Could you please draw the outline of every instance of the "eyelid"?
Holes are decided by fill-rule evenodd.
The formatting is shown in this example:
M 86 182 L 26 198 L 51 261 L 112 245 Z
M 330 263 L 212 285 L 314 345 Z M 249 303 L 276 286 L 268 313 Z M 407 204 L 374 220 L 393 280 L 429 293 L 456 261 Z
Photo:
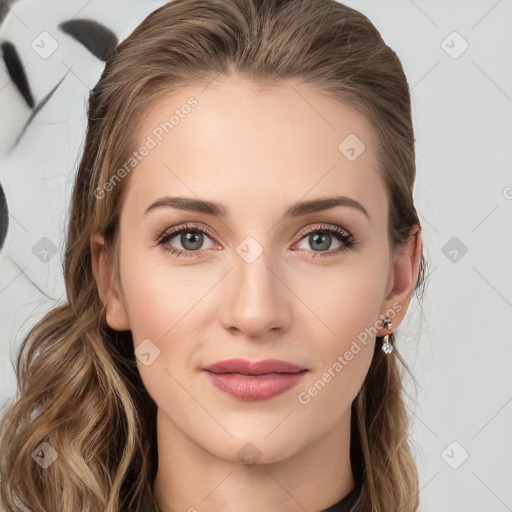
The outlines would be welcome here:
M 154 237 L 154 241 L 157 242 L 170 235 L 178 234 L 182 231 L 188 230 L 191 231 L 202 231 L 215 241 L 217 238 L 210 229 L 203 225 L 199 226 L 189 222 L 184 223 L 168 228 L 163 231 L 159 233 Z
M 320 223 L 319 225 L 315 225 L 307 227 L 300 231 L 296 236 L 301 239 L 312 232 L 323 231 L 331 231 L 329 232 L 335 231 L 339 232 L 339 233 L 348 237 L 353 238 L 353 235 L 347 230 L 339 226 L 325 223 Z

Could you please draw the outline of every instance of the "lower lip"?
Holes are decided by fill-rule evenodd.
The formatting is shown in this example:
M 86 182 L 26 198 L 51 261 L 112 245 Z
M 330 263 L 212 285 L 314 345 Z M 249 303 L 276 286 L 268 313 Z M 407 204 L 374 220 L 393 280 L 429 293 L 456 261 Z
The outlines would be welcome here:
M 306 370 L 296 373 L 287 373 L 271 374 L 256 376 L 250 376 L 234 373 L 216 374 L 209 371 L 205 371 L 206 375 L 217 388 L 237 399 L 249 401 L 257 401 L 269 399 L 286 391 L 296 386 L 304 377 L 308 370 Z

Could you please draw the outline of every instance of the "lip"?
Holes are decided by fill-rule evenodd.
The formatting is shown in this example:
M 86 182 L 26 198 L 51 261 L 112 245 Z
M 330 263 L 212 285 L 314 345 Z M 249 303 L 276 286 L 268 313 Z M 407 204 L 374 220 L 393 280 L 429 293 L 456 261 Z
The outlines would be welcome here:
M 231 373 L 237 373 L 243 375 L 248 375 L 252 376 L 257 375 L 263 375 L 273 373 L 297 373 L 307 369 L 295 364 L 285 361 L 273 359 L 269 359 L 260 361 L 251 361 L 243 359 L 228 359 L 230 360 L 220 361 L 202 369 L 218 374 Z
M 231 359 L 218 362 L 204 368 L 203 371 L 211 383 L 227 394 L 239 400 L 252 401 L 258 401 L 272 398 L 298 385 L 309 370 L 289 362 L 271 359 L 260 361 L 250 361 L 242 359 Z

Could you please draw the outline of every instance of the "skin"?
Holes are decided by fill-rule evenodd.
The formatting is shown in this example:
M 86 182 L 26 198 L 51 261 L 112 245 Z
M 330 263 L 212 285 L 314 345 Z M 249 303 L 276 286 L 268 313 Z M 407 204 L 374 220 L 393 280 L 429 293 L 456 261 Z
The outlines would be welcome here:
M 140 123 L 140 142 L 193 95 L 199 103 L 139 164 L 130 176 L 120 218 L 119 276 L 99 233 L 91 237 L 94 273 L 100 296 L 107 307 L 107 323 L 116 330 L 132 330 L 135 348 L 148 337 L 161 353 L 148 367 L 136 359 L 142 380 L 158 407 L 157 420 L 159 464 L 154 490 L 161 511 L 320 511 L 345 497 L 354 486 L 349 454 L 351 404 L 360 389 L 370 365 L 376 339 L 372 338 L 308 404 L 299 403 L 298 394 L 309 389 L 350 347 L 356 337 L 396 303 L 402 306 L 393 319 L 393 331 L 399 326 L 406 313 L 417 277 L 421 252 L 421 232 L 414 236 L 392 261 L 387 238 L 388 202 L 384 184 L 378 175 L 372 126 L 356 111 L 296 82 L 261 89 L 241 78 L 218 79 L 205 89 L 195 86 L 183 87 L 157 102 Z M 310 371 L 297 387 L 270 399 L 257 402 L 240 401 L 225 394 L 209 383 L 201 369 L 207 364 L 235 357 L 256 360 L 276 358 L 306 367 Z M 179 257 L 164 251 L 153 239 L 167 228 L 186 224 L 211 230 L 214 236 L 205 235 L 197 257 Z M 370 219 L 354 208 L 340 207 L 284 220 L 284 209 L 299 201 L 342 194 L 362 203 Z M 194 197 L 222 203 L 230 213 L 224 218 L 162 206 L 143 214 L 151 203 L 165 195 Z M 333 236 L 326 250 L 318 249 L 302 231 L 322 225 L 338 226 L 350 232 L 359 244 L 337 253 L 345 245 Z M 349 161 L 337 147 L 350 134 L 357 134 L 367 148 L 355 161 Z M 249 264 L 235 250 L 248 235 L 260 243 L 263 253 Z M 245 465 L 239 455 L 249 451 L 256 446 L 255 465 Z M 177 234 L 167 245 L 186 251 Z M 388 332 L 380 327 L 378 337 Z

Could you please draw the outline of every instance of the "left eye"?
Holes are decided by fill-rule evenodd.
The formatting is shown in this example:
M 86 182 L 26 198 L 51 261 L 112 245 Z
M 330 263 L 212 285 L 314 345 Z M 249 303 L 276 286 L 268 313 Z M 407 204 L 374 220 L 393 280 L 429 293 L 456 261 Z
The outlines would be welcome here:
M 335 230 L 331 229 L 317 229 L 310 232 L 303 236 L 300 242 L 306 242 L 310 247 L 314 249 L 314 252 L 323 252 L 330 249 L 339 250 L 345 245 L 346 246 L 350 244 L 350 236 L 342 234 Z M 333 238 L 339 243 L 338 247 L 331 248 Z M 298 247 L 302 249 L 299 245 Z
M 313 257 L 320 257 L 333 255 L 349 249 L 355 246 L 356 242 L 353 236 L 347 231 L 337 226 L 332 226 L 324 225 L 311 230 L 310 230 L 302 236 L 300 242 L 306 242 L 309 246 L 313 248 Z M 334 237 L 338 243 L 338 247 L 334 247 L 332 251 L 325 254 L 321 253 L 329 250 Z M 299 249 L 304 249 L 299 246 L 298 245 Z

